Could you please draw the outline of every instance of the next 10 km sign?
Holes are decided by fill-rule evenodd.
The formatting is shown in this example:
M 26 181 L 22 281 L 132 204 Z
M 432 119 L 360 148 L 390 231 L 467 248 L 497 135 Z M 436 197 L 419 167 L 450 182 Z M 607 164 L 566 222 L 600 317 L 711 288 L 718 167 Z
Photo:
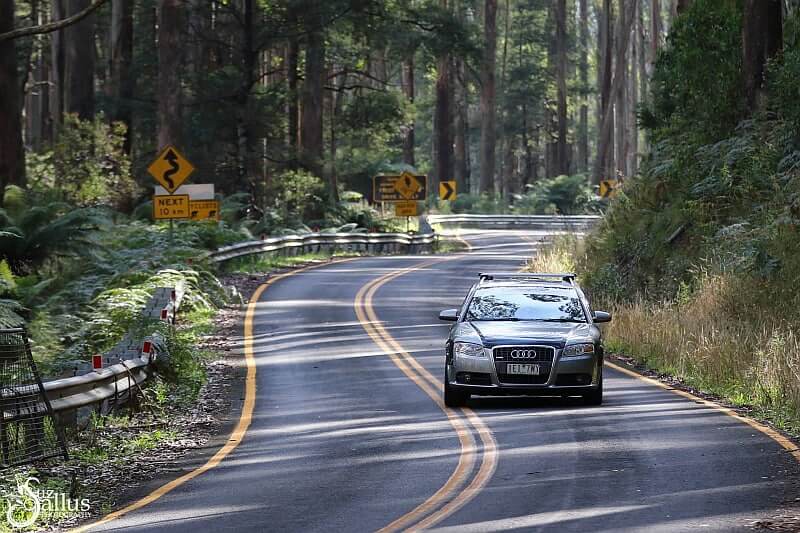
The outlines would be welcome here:
M 185 219 L 190 217 L 190 199 L 189 195 L 170 195 L 166 196 L 153 196 L 153 215 L 155 220 L 178 219 Z

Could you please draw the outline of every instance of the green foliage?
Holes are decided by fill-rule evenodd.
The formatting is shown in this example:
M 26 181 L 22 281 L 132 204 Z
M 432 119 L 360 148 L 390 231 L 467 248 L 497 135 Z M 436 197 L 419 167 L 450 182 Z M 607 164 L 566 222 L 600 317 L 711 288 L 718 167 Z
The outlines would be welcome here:
M 800 76 L 800 18 L 794 16 L 787 19 L 784 26 L 784 51 L 781 58 L 772 61 L 769 70 L 770 92 L 770 107 L 776 111 L 788 123 L 789 131 L 793 133 L 792 146 L 795 150 L 800 147 L 800 84 L 798 80 Z
M 521 214 L 583 214 L 598 210 L 599 206 L 586 175 L 562 175 L 549 179 L 541 180 L 529 186 L 525 194 L 514 196 L 513 212 Z
M 282 227 L 296 227 L 310 220 L 320 219 L 324 217 L 327 200 L 324 181 L 306 172 L 300 171 L 288 171 L 275 177 L 270 186 L 269 200 L 264 209 L 264 213 L 260 221 L 248 229 L 255 235 L 264 234 L 270 234 Z
M 741 46 L 740 13 L 736 3 L 702 1 L 678 19 L 656 67 L 652 121 L 654 140 L 650 156 L 644 163 L 640 177 L 625 184 L 622 194 L 612 201 L 601 226 L 589 241 L 582 263 L 589 289 L 600 297 L 624 303 L 634 300 L 692 302 L 708 276 L 733 274 L 740 283 L 758 285 L 757 296 L 747 295 L 754 314 L 782 320 L 794 313 L 778 311 L 772 300 L 792 306 L 800 304 L 795 291 L 787 290 L 800 275 L 800 245 L 796 235 L 800 222 L 800 153 L 798 149 L 800 53 L 792 45 L 769 65 L 767 101 L 763 111 L 737 124 L 742 111 L 741 81 L 738 66 Z M 787 43 L 796 42 L 798 22 L 797 16 L 787 19 Z
M 46 202 L 38 205 L 34 203 L 35 195 L 23 193 L 15 187 L 9 187 L 6 192 L 6 209 L 0 209 L 0 258 L 4 259 L 15 274 L 28 274 L 54 256 L 76 257 L 88 253 L 97 246 L 95 231 L 109 223 L 108 215 L 100 210 L 92 208 L 76 209 L 66 203 L 58 202 Z
M 451 208 L 453 213 L 457 213 L 498 214 L 507 213 L 509 209 L 508 203 L 501 197 L 497 195 L 485 193 L 480 195 L 464 194 L 459 193 L 454 201 L 451 202 Z
M 49 194 L 58 193 L 60 200 L 81 206 L 110 206 L 118 208 L 129 209 L 137 192 L 135 183 L 131 176 L 130 161 L 123 148 L 126 129 L 123 123 L 108 124 L 102 114 L 97 115 L 92 121 L 80 120 L 76 115 L 68 114 L 64 116 L 64 123 L 52 152 L 30 158 L 28 173 L 31 188 L 37 192 Z
M 651 82 L 652 102 L 642 113 L 641 119 L 644 126 L 652 131 L 655 141 L 679 135 L 692 138 L 699 143 L 711 142 L 726 136 L 743 116 L 743 105 L 741 75 L 741 8 L 738 3 L 713 0 L 695 0 L 684 14 L 677 18 L 668 38 L 667 46 L 660 52 Z
M 540 180 L 527 186 L 524 194 L 516 194 L 512 196 L 513 203 L 509 206 L 508 202 L 499 195 L 489 194 L 474 195 L 459 193 L 449 206 L 453 213 L 500 214 L 508 213 L 527 214 L 577 214 L 595 212 L 599 210 L 600 206 L 585 175 L 561 176 Z
M 233 228 L 224 222 L 178 222 L 171 235 L 167 225 L 127 219 L 118 213 L 112 220 L 111 214 L 99 208 L 72 209 L 65 203 L 48 201 L 45 197 L 11 187 L 6 190 L 6 210 L 0 210 L 0 243 L 3 255 L 0 259 L 0 324 L 19 325 L 25 318 L 32 336 L 34 355 L 46 374 L 57 373 L 61 365 L 110 347 L 137 321 L 138 313 L 154 288 L 184 283 L 187 288 L 185 304 L 189 310 L 214 308 L 225 299 L 224 291 L 203 258 L 207 250 L 251 237 L 247 231 Z

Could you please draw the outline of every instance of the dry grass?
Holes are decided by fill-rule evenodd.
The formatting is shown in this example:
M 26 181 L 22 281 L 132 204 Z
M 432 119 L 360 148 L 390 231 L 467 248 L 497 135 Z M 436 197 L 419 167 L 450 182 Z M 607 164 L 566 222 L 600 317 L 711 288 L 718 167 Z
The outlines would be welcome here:
M 791 311 L 765 297 L 764 287 L 741 275 L 728 273 L 701 277 L 693 291 L 675 301 L 655 303 L 635 299 L 630 302 L 605 304 L 613 314 L 613 321 L 604 328 L 609 350 L 625 353 L 652 368 L 681 378 L 691 385 L 725 397 L 735 404 L 756 406 L 779 425 L 792 430 L 800 430 L 800 338 L 792 326 L 796 320 Z M 531 271 L 568 271 L 574 268 L 583 246 L 574 239 L 559 239 L 528 264 Z M 602 295 L 595 294 L 595 303 L 604 301 Z
M 538 254 L 530 259 L 527 265 L 526 270 L 533 272 L 575 272 L 576 266 L 575 258 L 582 254 L 583 242 L 576 237 L 571 235 L 556 236 L 551 244 L 540 250 Z

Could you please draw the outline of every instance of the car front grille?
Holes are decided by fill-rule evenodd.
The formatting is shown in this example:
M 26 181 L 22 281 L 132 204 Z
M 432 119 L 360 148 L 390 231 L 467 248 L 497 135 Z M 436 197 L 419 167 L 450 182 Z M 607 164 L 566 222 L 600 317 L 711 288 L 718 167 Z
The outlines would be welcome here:
M 555 348 L 546 346 L 504 346 L 493 349 L 493 355 L 496 362 L 531 363 L 553 362 L 555 353 Z
M 499 381 L 504 384 L 540 385 L 548 383 L 555 355 L 555 348 L 547 346 L 528 346 L 509 346 L 497 347 L 492 350 Z M 513 363 L 536 364 L 540 366 L 540 375 L 506 374 L 506 366 Z

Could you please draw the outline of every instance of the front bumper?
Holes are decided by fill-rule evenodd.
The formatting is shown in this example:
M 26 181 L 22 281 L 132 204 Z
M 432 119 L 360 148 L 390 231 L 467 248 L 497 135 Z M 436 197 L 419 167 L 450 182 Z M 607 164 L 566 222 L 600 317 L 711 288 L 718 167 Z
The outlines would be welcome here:
M 549 375 L 542 376 L 541 383 L 530 384 L 510 383 L 501 382 L 491 349 L 486 348 L 484 357 L 454 357 L 446 369 L 446 377 L 450 386 L 474 395 L 542 395 L 546 396 L 577 395 L 585 394 L 597 389 L 601 382 L 603 358 L 601 353 L 561 358 L 561 350 L 556 350 Z M 464 382 L 467 375 L 472 382 Z M 470 379 L 475 377 L 480 379 Z

